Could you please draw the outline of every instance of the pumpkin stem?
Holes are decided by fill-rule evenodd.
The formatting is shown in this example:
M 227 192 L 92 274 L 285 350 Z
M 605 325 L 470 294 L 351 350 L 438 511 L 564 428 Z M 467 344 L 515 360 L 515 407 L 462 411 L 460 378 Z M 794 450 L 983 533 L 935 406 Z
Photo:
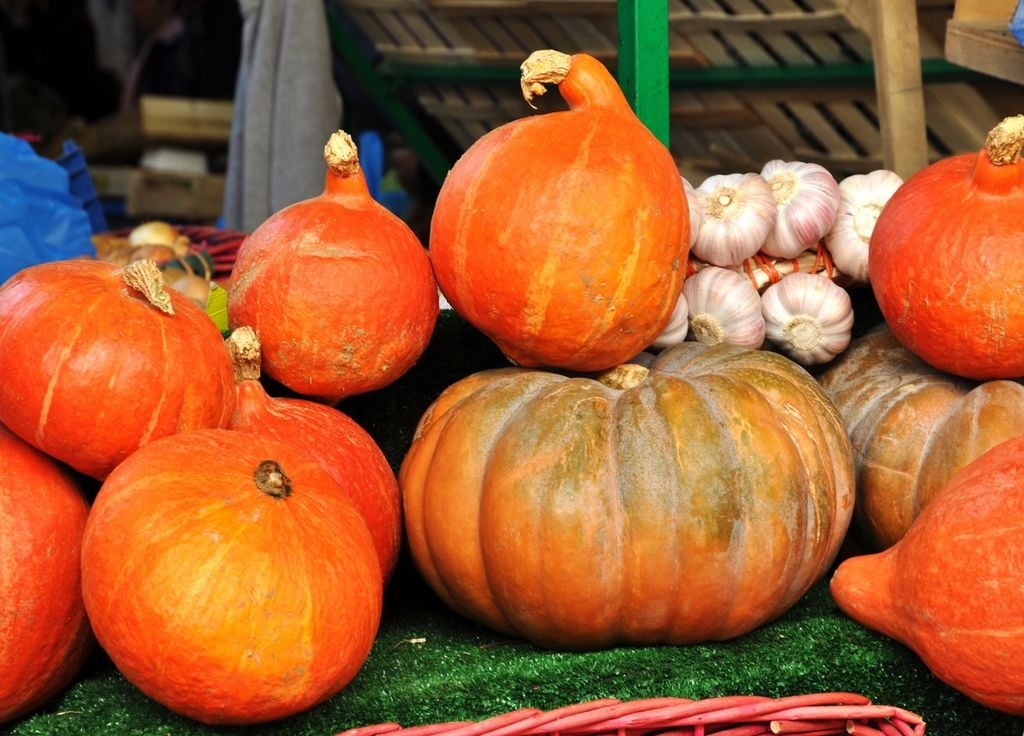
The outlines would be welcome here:
M 151 259 L 143 259 L 129 263 L 124 269 L 122 278 L 126 284 L 146 298 L 149 303 L 163 312 L 170 315 L 174 314 L 170 296 L 165 287 L 161 272 L 155 261 Z
M 287 498 L 292 492 L 291 481 L 277 462 L 272 460 L 265 460 L 260 463 L 254 473 L 254 480 L 260 491 L 274 498 Z
M 261 348 L 258 336 L 255 330 L 248 326 L 242 326 L 233 331 L 226 341 L 233 364 L 236 384 L 246 380 L 259 380 L 261 373 Z
M 548 49 L 533 52 L 521 65 L 521 88 L 524 99 L 532 108 L 537 109 L 532 101 L 535 96 L 543 96 L 547 90 L 544 83 L 561 84 L 568 75 L 571 68 L 571 56 L 555 50 Z
M 598 377 L 598 381 L 604 385 L 617 390 L 626 390 L 639 385 L 646 379 L 650 372 L 647 367 L 633 363 L 626 363 L 618 366 L 604 373 Z
M 993 129 L 989 132 L 985 144 L 986 153 L 993 164 L 1000 166 L 1011 164 L 1020 156 L 1022 147 L 1024 143 L 1024 115 L 1016 115 L 1004 119 Z
M 332 134 L 324 149 L 325 162 L 330 169 L 343 178 L 354 176 L 359 170 L 358 152 L 355 142 L 349 134 L 341 129 Z

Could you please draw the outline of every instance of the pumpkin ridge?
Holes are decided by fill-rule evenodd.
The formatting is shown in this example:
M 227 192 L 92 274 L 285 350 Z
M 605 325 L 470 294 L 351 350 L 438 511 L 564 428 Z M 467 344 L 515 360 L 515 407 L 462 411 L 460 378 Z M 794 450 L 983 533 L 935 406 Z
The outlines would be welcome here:
M 151 410 L 149 419 L 140 437 L 139 444 L 144 444 L 149 441 L 159 422 L 161 413 L 167 397 L 168 386 L 167 375 L 170 364 L 166 361 L 161 361 L 162 376 L 160 394 Z M 162 319 L 157 324 L 161 345 L 161 355 L 166 356 L 169 352 L 166 332 Z M 177 429 L 180 429 L 180 422 L 182 418 L 179 413 Z
M 467 273 L 466 265 L 473 249 L 468 241 L 471 233 L 476 231 L 474 225 L 479 209 L 475 204 L 480 195 L 480 189 L 487 183 L 489 171 L 502 149 L 496 145 L 489 145 L 486 149 L 486 154 L 477 167 L 478 173 L 470 182 L 463 196 L 463 205 L 459 207 L 455 225 L 457 235 L 451 242 L 443 259 L 451 262 L 451 267 L 444 269 L 441 273 L 453 274 L 454 281 L 447 287 L 453 291 L 449 296 L 453 306 L 466 310 L 466 315 L 476 315 L 481 311 L 476 299 L 476 290 L 469 285 L 465 277 Z M 505 137 L 501 140 L 505 146 L 528 127 L 514 120 L 501 128 Z
M 563 253 L 550 248 L 545 255 L 545 260 L 527 286 L 525 297 L 522 352 L 531 354 L 531 359 L 536 361 L 537 357 L 533 353 L 537 338 L 543 328 L 555 287 L 558 283 L 558 278 L 565 270 Z M 578 186 L 577 182 L 583 178 L 583 170 L 590 158 L 590 148 L 597 130 L 596 117 L 588 118 L 589 128 L 577 142 L 577 152 L 565 173 L 554 182 L 558 189 L 566 188 L 572 191 Z M 551 229 L 561 233 L 568 221 L 574 217 L 575 213 L 566 208 L 561 208 Z M 596 330 L 591 327 L 591 335 Z
M 530 383 L 530 393 L 515 397 L 517 406 L 503 415 L 502 431 L 493 433 L 493 441 L 486 445 L 474 444 L 474 448 L 481 456 L 482 479 L 486 479 L 496 447 L 506 428 L 519 414 L 527 410 L 533 400 L 545 396 L 547 389 L 560 385 L 568 380 L 561 376 L 520 369 L 500 369 L 502 373 L 493 377 L 483 386 L 447 407 L 440 417 L 434 417 L 431 429 L 438 437 L 430 452 L 431 456 L 452 424 L 458 422 L 467 410 L 471 411 L 471 403 L 486 400 L 488 392 L 507 390 L 510 385 L 514 387 L 519 376 L 526 375 L 543 379 L 554 377 L 554 381 Z M 522 634 L 509 615 L 508 610 L 489 587 L 487 598 L 490 607 L 501 615 L 503 621 L 497 622 L 499 630 L 504 623 L 509 634 Z M 476 620 L 480 620 L 457 603 L 458 599 L 441 575 L 431 577 L 440 587 L 439 594 L 451 602 L 452 607 Z M 437 570 L 443 558 L 441 551 L 431 544 L 431 535 L 425 535 L 425 550 L 432 561 L 432 569 Z M 494 566 L 481 546 L 478 551 L 485 581 L 490 582 Z M 477 524 L 479 528 L 483 497 L 482 493 L 477 506 Z M 438 427 L 437 421 L 444 422 Z M 421 499 L 425 506 L 427 501 Z
M 45 391 L 39 415 L 33 435 L 34 442 L 38 447 L 44 443 L 45 430 L 58 380 L 61 376 L 75 345 L 84 332 L 85 326 L 91 314 L 95 311 L 103 297 L 102 294 L 97 294 L 90 305 L 83 310 L 74 329 L 73 336 L 62 349 L 59 357 L 52 370 L 51 376 Z

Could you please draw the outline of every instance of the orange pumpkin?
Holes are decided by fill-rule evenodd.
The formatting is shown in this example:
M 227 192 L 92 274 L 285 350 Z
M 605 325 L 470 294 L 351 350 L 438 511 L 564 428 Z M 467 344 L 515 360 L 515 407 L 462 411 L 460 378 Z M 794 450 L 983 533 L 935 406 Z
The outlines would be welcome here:
M 372 198 L 359 165 L 356 147 L 349 135 L 338 130 L 324 149 L 328 169 L 323 194 L 284 208 L 270 217 L 245 239 L 236 256 L 228 289 L 228 315 L 230 327 L 249 326 L 256 330 L 262 343 L 263 369 L 267 375 L 297 393 L 334 403 L 343 397 L 377 389 L 392 383 L 413 365 L 428 345 L 439 310 L 438 292 L 426 250 L 406 224 Z
M 382 584 L 379 565 L 368 529 L 352 502 L 316 460 L 284 443 L 249 433 L 212 429 L 185 432 L 150 443 L 125 460 L 101 486 L 86 526 L 82 555 L 82 583 L 85 606 L 98 640 L 123 675 L 146 694 L 180 714 L 208 724 L 250 724 L 286 717 L 319 703 L 341 690 L 359 671 L 374 641 L 382 607 Z
M 82 259 L 44 263 L 19 272 L 0 287 L 0 421 L 27 442 L 85 474 L 101 479 L 134 450 L 151 440 L 187 429 L 225 426 L 232 413 L 235 383 L 230 357 L 218 329 L 201 308 L 173 289 L 164 289 L 160 272 L 152 261 L 139 261 L 124 267 L 100 261 Z
M 983 151 L 948 157 L 914 174 L 896 191 L 882 211 L 870 239 L 868 275 L 879 307 L 900 343 L 938 369 L 977 380 L 1024 377 L 1024 291 L 1018 287 L 1024 271 L 1024 250 L 1020 246 L 1020 215 L 1024 202 L 1024 164 L 1019 156 L 1024 139 L 1024 114 L 1004 120 L 989 134 Z
M 1024 386 L 1014 381 L 998 380 L 976 383 L 935 369 L 902 346 L 884 324 L 860 338 L 818 378 L 838 408 L 853 443 L 857 472 L 856 524 L 870 550 L 883 549 L 899 541 L 916 518 L 955 473 L 994 445 L 1024 432 Z
M 514 367 L 474 373 L 449 387 L 424 414 L 399 474 L 411 553 L 423 576 L 447 604 L 464 615 L 500 631 L 553 648 L 592 649 L 618 644 L 687 643 L 734 638 L 783 613 L 828 569 L 848 528 L 854 502 L 853 463 L 849 442 L 836 411 L 817 383 L 799 366 L 776 353 L 689 341 L 663 351 L 648 368 L 627 363 L 594 380 Z
M 939 679 L 988 707 L 1024 716 L 1024 584 L 1024 436 L 1000 443 L 959 471 L 924 510 L 900 541 L 883 552 L 846 559 L 838 568 L 831 582 L 831 591 L 839 607 L 853 619 L 911 647 Z
M 0 602 L 0 699 L 0 723 L 28 714 L 65 689 L 76 676 L 92 648 L 93 639 L 82 600 L 80 566 L 81 543 L 89 508 L 75 480 L 63 466 L 21 440 L 0 424 Z
M 652 343 L 668 322 L 682 287 L 689 247 L 689 213 L 682 182 L 671 153 L 638 121 L 609 71 L 592 56 L 537 52 L 523 63 L 522 85 L 527 101 L 544 91 L 543 83 L 554 82 L 571 109 L 523 118 L 494 129 L 476 140 L 451 169 L 438 194 L 431 226 L 430 253 L 438 283 L 445 297 L 465 319 L 490 337 L 507 356 L 521 366 L 547 366 L 578 370 L 602 370 L 626 361 Z
M 397 562 L 401 543 L 401 506 L 397 480 L 386 458 L 371 436 L 352 419 L 337 409 L 304 399 L 270 397 L 260 381 L 260 348 L 258 338 L 252 328 L 242 327 L 235 330 L 227 341 L 236 369 L 238 395 L 229 429 L 253 433 L 295 445 L 314 456 L 332 477 L 347 493 L 366 522 L 373 540 L 385 582 L 389 579 Z

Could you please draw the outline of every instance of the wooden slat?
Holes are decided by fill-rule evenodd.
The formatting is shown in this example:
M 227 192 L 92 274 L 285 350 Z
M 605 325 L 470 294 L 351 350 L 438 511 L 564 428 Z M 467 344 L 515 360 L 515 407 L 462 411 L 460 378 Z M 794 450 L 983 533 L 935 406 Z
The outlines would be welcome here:
M 918 33 L 914 0 L 889 0 L 884 4 L 876 4 L 873 19 L 873 46 L 885 167 L 906 178 L 925 166 L 928 160 Z

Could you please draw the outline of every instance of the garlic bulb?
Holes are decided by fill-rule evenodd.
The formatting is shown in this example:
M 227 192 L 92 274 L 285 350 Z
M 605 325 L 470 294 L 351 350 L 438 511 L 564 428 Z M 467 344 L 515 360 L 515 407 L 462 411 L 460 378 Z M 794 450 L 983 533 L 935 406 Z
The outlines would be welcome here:
M 854 318 L 854 313 L 849 293 L 824 275 L 796 272 L 788 275 L 766 289 L 762 295 L 763 312 L 766 324 L 768 342 L 797 362 L 806 366 L 829 362 L 849 345 Z
M 774 257 L 795 258 L 808 249 L 815 247 L 823 236 L 830 230 L 835 220 L 839 204 L 839 186 L 829 171 L 817 164 L 800 162 L 787 162 L 778 159 L 767 162 L 760 174 L 769 184 L 778 208 L 774 226 L 761 249 L 763 253 Z
M 702 219 L 702 215 L 696 192 L 691 183 L 684 177 L 682 177 L 686 199 L 688 205 L 690 228 L 689 243 L 691 250 L 695 243 Z
M 712 345 L 723 342 L 744 347 L 759 348 L 763 343 L 765 336 L 765 322 L 762 312 L 760 295 L 749 279 L 734 270 L 715 266 L 708 266 L 688 277 L 684 283 L 683 294 L 687 301 L 689 312 L 689 330 L 695 340 Z
M 706 179 L 695 191 L 701 215 L 700 225 L 692 250 L 694 256 L 714 265 L 725 267 L 736 265 L 759 251 L 773 227 L 777 214 L 777 206 L 768 183 L 758 173 L 714 175 Z
M 677 301 L 668 323 L 659 335 L 653 342 L 651 347 L 658 350 L 683 342 L 688 334 L 688 319 L 689 315 L 688 304 L 685 296 L 681 293 Z
M 894 172 L 880 168 L 867 174 L 849 176 L 839 183 L 840 200 L 835 222 L 824 238 L 825 244 L 837 268 L 856 282 L 868 283 L 868 261 L 870 240 L 876 222 L 884 206 L 903 182 L 902 178 Z

